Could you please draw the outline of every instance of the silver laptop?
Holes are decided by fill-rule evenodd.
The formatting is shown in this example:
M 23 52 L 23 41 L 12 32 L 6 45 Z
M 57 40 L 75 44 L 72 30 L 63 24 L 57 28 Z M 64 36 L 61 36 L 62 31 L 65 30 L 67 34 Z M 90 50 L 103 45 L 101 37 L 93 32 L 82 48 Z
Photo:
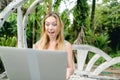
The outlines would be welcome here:
M 63 51 L 57 51 L 41 50 L 27 49 L 22 48 L 6 47 L 0 47 L 0 55 L 1 59 L 3 62 L 5 68 L 7 72 L 7 75 L 10 80 L 66 80 L 66 75 L 67 59 L 67 52 Z

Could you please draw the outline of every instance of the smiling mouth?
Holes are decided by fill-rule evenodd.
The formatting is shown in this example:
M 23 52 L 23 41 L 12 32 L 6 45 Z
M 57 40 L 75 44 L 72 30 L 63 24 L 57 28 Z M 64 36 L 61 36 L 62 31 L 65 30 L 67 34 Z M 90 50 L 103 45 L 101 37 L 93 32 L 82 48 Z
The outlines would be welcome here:
M 51 35 L 55 33 L 56 32 L 49 32 L 50 35 L 51 33 Z

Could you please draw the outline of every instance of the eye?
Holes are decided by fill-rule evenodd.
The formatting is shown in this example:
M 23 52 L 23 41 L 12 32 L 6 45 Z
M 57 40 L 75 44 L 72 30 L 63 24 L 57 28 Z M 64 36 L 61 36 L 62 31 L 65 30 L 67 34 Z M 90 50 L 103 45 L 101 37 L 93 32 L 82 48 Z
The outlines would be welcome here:
M 45 23 L 45 26 L 49 26 L 50 24 L 49 23 Z
M 57 26 L 57 23 L 52 23 L 52 26 Z

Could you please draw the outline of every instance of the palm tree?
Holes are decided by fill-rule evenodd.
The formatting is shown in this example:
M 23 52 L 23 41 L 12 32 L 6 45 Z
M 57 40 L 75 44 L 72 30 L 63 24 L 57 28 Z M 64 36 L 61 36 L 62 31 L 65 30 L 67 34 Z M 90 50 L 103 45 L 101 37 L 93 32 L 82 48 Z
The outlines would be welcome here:
M 77 4 L 74 9 L 73 15 L 74 15 L 74 21 L 73 21 L 73 30 L 75 33 L 74 34 L 75 39 L 76 39 L 75 42 L 77 42 L 79 45 L 81 42 L 78 42 L 78 41 L 81 41 L 81 40 L 78 40 L 78 39 L 82 39 L 77 37 L 81 37 L 79 36 L 80 34 L 79 33 L 80 33 L 80 31 L 83 31 L 83 32 L 81 32 L 81 33 L 85 32 L 83 30 L 82 28 L 83 28 L 83 26 L 86 26 L 86 23 L 85 23 L 88 16 L 88 4 L 87 4 L 87 0 L 77 0 Z M 82 41 L 83 44 L 85 41 Z M 82 38 L 83 38 L 83 35 Z M 79 35 L 78 34 L 79 34 Z M 82 34 L 81 34 L 82 35 Z M 84 36 L 85 37 L 85 36 Z M 77 38 L 78 38 L 78 39 Z M 84 39 L 83 39 L 84 40 Z M 77 40 L 77 41 L 76 41 Z

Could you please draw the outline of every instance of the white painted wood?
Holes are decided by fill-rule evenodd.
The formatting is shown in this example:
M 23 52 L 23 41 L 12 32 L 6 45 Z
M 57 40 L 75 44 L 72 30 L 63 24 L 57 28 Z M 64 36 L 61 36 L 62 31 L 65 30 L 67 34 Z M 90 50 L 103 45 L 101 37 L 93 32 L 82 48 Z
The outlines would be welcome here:
M 117 57 L 113 58 L 109 61 L 107 61 L 103 63 L 99 66 L 97 67 L 93 73 L 93 75 L 99 75 L 102 71 L 115 64 L 120 63 L 120 57 Z
M 20 5 L 17 9 L 17 30 L 18 42 L 18 48 L 22 48 L 23 46 L 23 32 L 22 19 L 22 14 L 21 7 Z
M 4 8 L 4 9 L 0 14 L 0 29 L 2 27 L 4 22 L 9 15 L 18 7 L 23 4 L 26 0 L 20 0 L 16 1 L 18 0 L 13 0 L 12 2 L 8 4 L 8 6 Z
M 95 47 L 88 45 L 81 44 L 79 45 L 73 45 L 73 50 L 77 50 L 77 59 L 78 65 L 77 63 L 78 67 L 78 70 L 83 70 L 84 64 L 85 66 L 85 61 L 89 52 L 93 52 L 95 55 L 95 57 L 94 55 L 90 61 L 89 61 L 87 66 L 86 67 L 85 71 L 90 71 L 96 61 L 101 57 L 102 57 L 107 61 L 111 60 L 112 58 L 104 52 L 101 50 Z
M 23 21 L 23 42 L 24 48 L 27 48 L 27 44 L 26 33 L 26 27 L 28 19 L 28 16 L 36 6 L 37 4 L 43 2 L 43 0 L 35 0 L 30 6 L 27 10 L 24 16 Z
M 16 8 L 18 12 L 17 15 L 17 23 L 18 37 L 18 47 L 22 47 L 27 48 L 26 32 L 26 28 L 25 27 L 27 23 L 27 19 L 30 12 L 32 12 L 32 11 L 38 3 L 40 3 L 44 1 L 42 0 L 35 0 L 32 4 L 28 9 L 23 19 L 23 21 L 21 21 L 22 19 L 22 15 L 20 10 L 21 10 L 19 6 L 23 6 L 21 5 L 24 4 L 25 1 L 29 1 L 27 0 L 13 0 L 0 14 L 0 29 L 2 27 L 4 22 L 9 15 L 10 15 Z
M 77 69 L 82 71 L 85 63 L 88 51 L 81 50 L 77 50 L 77 61 L 78 65 L 77 63 L 78 67 L 79 68 Z
M 93 46 L 84 44 L 79 44 L 81 45 L 73 45 L 73 50 L 77 50 L 77 68 L 75 70 L 73 75 L 71 75 L 75 77 L 72 79 L 72 78 L 69 80 L 77 80 L 76 77 L 77 79 L 79 75 L 80 78 L 80 76 L 82 77 L 86 77 L 86 80 L 89 76 L 89 80 L 93 80 L 102 79 L 107 80 L 111 79 L 120 80 L 120 78 L 113 77 L 111 76 L 112 77 L 106 76 L 100 76 L 99 74 L 106 69 L 115 64 L 120 63 L 120 57 L 111 58 L 108 54 L 98 48 L 97 48 Z M 92 69 L 92 67 L 93 67 L 95 63 L 100 57 L 104 58 L 105 60 L 106 61 L 102 63 L 98 66 L 96 67 L 98 68 Z M 85 61 L 89 52 L 95 53 L 94 54 L 94 55 L 90 60 L 87 65 L 86 63 L 85 65 Z M 85 66 L 86 66 L 84 70 L 83 67 Z M 92 79 L 95 78 L 97 79 Z
M 99 54 L 95 54 L 89 62 L 86 67 L 85 71 L 90 71 L 95 63 L 100 57 L 100 55 Z

